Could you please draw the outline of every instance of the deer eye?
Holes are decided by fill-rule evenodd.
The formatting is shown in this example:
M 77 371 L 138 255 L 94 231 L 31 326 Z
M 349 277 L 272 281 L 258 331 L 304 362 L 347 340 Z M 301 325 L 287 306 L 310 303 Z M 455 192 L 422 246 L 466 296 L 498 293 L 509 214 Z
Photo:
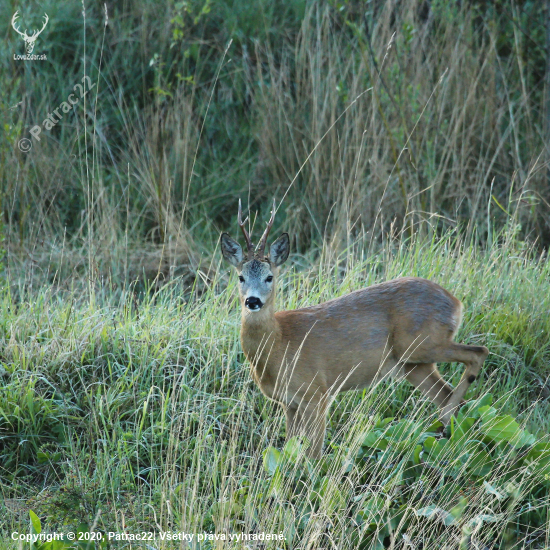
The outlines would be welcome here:
M 273 280 L 273 276 L 269 276 L 264 280 L 267 282 L 272 282 Z
M 245 281 L 244 277 L 241 275 L 239 275 L 239 281 L 242 283 L 246 282 Z

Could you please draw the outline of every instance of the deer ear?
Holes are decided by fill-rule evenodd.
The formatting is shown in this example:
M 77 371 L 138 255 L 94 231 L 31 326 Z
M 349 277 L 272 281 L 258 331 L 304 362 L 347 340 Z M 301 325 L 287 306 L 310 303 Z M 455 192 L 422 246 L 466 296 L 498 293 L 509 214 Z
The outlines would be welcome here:
M 231 265 L 236 266 L 243 261 L 243 254 L 242 247 L 233 239 L 226 233 L 222 233 L 220 240 L 221 242 L 221 248 L 224 259 L 228 261 Z
M 275 266 L 279 266 L 283 264 L 287 259 L 289 255 L 290 249 L 290 242 L 288 233 L 283 233 L 277 240 L 273 242 L 270 248 L 270 260 Z

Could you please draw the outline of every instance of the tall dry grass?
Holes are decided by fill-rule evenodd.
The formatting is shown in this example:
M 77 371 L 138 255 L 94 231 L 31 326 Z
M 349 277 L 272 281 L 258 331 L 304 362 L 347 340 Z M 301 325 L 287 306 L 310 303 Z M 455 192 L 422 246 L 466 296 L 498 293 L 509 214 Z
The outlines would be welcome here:
M 537 6 L 494 8 L 433 2 L 429 10 L 419 1 L 331 4 L 296 2 L 267 8 L 259 1 L 243 11 L 227 2 L 193 4 L 187 13 L 171 2 L 160 8 L 146 4 L 109 6 L 108 25 L 104 11 L 88 6 L 83 19 L 79 9 L 44 6 L 70 21 L 63 38 L 87 57 L 69 68 L 52 59 L 52 67 L 12 65 L 1 99 L 6 106 L 25 88 L 27 100 L 22 107 L 2 112 L 8 129 L 2 146 L 2 208 L 10 271 L 37 281 L 46 279 L 67 282 L 80 275 L 120 283 L 144 276 L 150 279 L 185 273 L 195 277 L 211 254 L 220 230 L 232 227 L 238 197 L 246 198 L 253 212 L 264 214 L 274 195 L 281 202 L 277 225 L 291 231 L 297 251 L 328 239 L 337 251 L 367 231 L 373 240 L 400 229 L 436 233 L 457 225 L 480 244 L 491 238 L 491 228 L 514 221 L 519 234 L 544 244 L 549 240 L 548 190 L 543 134 L 543 73 L 538 65 L 545 51 Z M 92 76 L 98 90 L 24 155 L 17 150 L 15 142 L 66 96 L 84 71 Z M 48 44 L 53 53 L 57 47 L 53 35 Z

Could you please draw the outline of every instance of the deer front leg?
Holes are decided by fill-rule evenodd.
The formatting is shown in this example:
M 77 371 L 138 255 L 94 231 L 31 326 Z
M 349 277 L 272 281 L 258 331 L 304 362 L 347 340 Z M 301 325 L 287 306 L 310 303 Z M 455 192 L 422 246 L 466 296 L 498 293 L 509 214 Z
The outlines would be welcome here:
M 417 388 L 433 402 L 441 408 L 444 406 L 453 393 L 452 387 L 443 380 L 434 363 L 422 363 L 418 364 L 410 363 L 405 363 L 404 368 L 405 378 L 413 385 Z
M 441 421 L 447 426 L 450 422 L 451 415 L 456 414 L 460 404 L 464 402 L 463 398 L 468 388 L 477 378 L 484 362 L 489 353 L 488 349 L 483 346 L 471 346 L 455 344 L 454 348 L 459 350 L 463 356 L 457 359 L 464 363 L 466 367 L 460 381 L 442 408 Z
M 293 405 L 285 407 L 286 419 L 286 440 L 288 441 L 289 439 L 297 434 L 296 418 L 297 408 L 292 406 Z
M 286 411 L 287 426 L 286 433 L 287 440 L 296 435 L 304 436 L 309 440 L 310 444 L 306 451 L 306 455 L 310 458 L 316 459 L 321 458 L 326 428 L 326 418 L 327 408 L 325 399 L 321 399 L 301 403 L 297 406 L 287 406 Z

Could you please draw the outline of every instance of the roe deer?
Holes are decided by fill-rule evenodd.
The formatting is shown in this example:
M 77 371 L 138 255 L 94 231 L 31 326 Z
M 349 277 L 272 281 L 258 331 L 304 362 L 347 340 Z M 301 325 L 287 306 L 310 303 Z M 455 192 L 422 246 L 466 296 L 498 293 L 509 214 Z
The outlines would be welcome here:
M 438 284 L 422 278 L 404 277 L 365 288 L 315 306 L 292 310 L 275 312 L 275 293 L 278 267 L 288 259 L 290 245 L 288 233 L 283 233 L 270 247 L 268 256 L 264 254 L 267 238 L 275 216 L 275 203 L 266 229 L 255 249 L 242 221 L 242 208 L 239 200 L 238 223 L 244 234 L 247 250 L 245 255 L 241 246 L 226 233 L 221 234 L 221 246 L 223 257 L 236 268 L 239 279 L 239 295 L 242 308 L 241 341 L 243 350 L 251 365 L 252 376 L 264 395 L 284 406 L 287 422 L 287 439 L 298 434 L 309 436 L 308 457 L 317 458 L 321 456 L 324 439 L 327 412 L 331 399 L 341 391 L 365 388 L 385 376 L 404 377 L 441 408 L 441 422 L 448 425 L 451 415 L 463 402 L 462 398 L 470 385 L 475 380 L 488 353 L 487 347 L 458 344 L 452 340 L 461 322 L 462 303 Z M 436 367 L 436 362 L 460 362 L 465 364 L 464 374 L 454 391 L 442 378 Z

